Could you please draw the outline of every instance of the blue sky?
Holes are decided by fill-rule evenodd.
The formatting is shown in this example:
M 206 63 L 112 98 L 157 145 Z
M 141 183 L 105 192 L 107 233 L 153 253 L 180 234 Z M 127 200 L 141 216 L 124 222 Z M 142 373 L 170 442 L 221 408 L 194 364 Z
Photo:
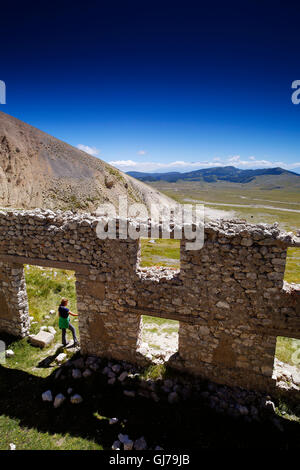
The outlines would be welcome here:
M 210 7 L 208 2 L 165 2 L 85 2 L 84 6 L 66 1 L 43 5 L 39 2 L 27 2 L 16 10 L 13 4 L 2 7 L 0 80 L 4 80 L 7 88 L 7 103 L 0 106 L 1 110 L 35 126 L 73 145 L 78 146 L 126 171 L 182 171 L 213 166 L 234 165 L 241 168 L 280 166 L 300 172 L 300 106 L 292 103 L 292 82 L 300 78 L 299 46 L 300 32 L 298 21 L 300 7 L 294 3 L 274 1 L 215 2 Z

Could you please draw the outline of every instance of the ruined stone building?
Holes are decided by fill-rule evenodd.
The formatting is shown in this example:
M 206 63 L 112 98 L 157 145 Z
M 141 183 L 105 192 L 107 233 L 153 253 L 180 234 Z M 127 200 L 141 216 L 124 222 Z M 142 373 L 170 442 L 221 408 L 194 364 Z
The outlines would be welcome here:
M 27 264 L 75 270 L 81 344 L 81 352 L 144 364 L 147 360 L 139 351 L 141 340 L 141 314 L 179 320 L 179 350 L 170 360 L 170 366 L 221 383 L 253 389 L 271 391 L 274 386 L 272 374 L 277 335 L 300 339 L 300 286 L 286 284 L 283 280 L 288 246 L 300 246 L 300 239 L 279 230 L 276 225 L 251 225 L 241 221 L 226 221 L 212 222 L 205 224 L 205 241 L 202 250 L 190 251 L 185 250 L 185 239 L 181 239 L 180 270 L 172 273 L 161 271 L 156 275 L 153 270 L 139 267 L 140 241 L 130 239 L 100 240 L 96 234 L 97 218 L 90 215 L 37 210 L 33 211 L 0 211 L 0 330 L 23 337 L 29 333 L 28 306 L 23 266 Z

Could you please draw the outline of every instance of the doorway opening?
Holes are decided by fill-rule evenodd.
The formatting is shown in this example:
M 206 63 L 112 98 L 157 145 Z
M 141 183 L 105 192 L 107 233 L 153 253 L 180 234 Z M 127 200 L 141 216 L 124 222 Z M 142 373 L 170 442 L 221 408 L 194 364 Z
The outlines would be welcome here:
M 30 323 L 30 334 L 36 334 L 42 330 L 54 333 L 54 329 L 56 330 L 55 339 L 56 342 L 61 342 L 60 331 L 58 325 L 58 308 L 63 297 L 69 299 L 68 307 L 72 313 L 77 314 L 77 305 L 75 281 L 75 272 L 67 270 L 29 265 L 25 265 L 24 268 L 28 300 Z M 78 318 L 70 316 L 71 322 L 75 329 L 79 339 Z M 71 331 L 67 330 L 67 337 L 70 342 L 72 339 Z

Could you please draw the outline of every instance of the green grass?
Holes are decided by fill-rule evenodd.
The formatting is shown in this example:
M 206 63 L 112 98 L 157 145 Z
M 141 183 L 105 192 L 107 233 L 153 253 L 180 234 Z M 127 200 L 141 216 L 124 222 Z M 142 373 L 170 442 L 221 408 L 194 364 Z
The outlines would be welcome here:
M 141 239 L 141 261 L 140 266 L 143 267 L 157 266 L 172 267 L 179 269 L 180 267 L 180 240 L 166 239 L 155 239 L 155 243 L 151 243 L 148 239 Z
M 6 416 L 0 416 L 0 433 L 1 437 L 0 444 L 0 450 L 8 450 L 11 442 L 15 445 L 17 450 L 101 450 L 102 446 L 91 440 L 71 436 L 69 433 L 63 434 L 58 433 L 42 432 L 36 429 L 22 425 L 21 419 L 13 418 Z
M 143 325 L 148 332 L 155 333 L 160 333 L 158 332 L 162 331 L 165 333 L 171 334 L 175 332 L 176 333 L 178 333 L 179 327 L 179 322 L 175 320 L 168 320 L 163 318 L 153 317 L 145 315 L 142 316 L 143 321 Z
M 300 340 L 290 338 L 282 337 L 278 337 L 276 347 L 276 357 L 281 361 L 288 364 L 295 366 L 300 366 L 300 352 L 298 353 L 296 352 L 300 351 Z
M 285 271 L 285 276 L 284 278 L 287 282 L 292 283 L 300 283 L 300 248 L 289 248 L 287 254 L 287 259 Z

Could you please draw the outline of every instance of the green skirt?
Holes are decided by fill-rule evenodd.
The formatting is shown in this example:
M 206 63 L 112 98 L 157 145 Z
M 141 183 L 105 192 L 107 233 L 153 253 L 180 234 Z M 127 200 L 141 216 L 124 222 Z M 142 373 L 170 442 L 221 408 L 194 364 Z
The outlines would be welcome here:
M 70 319 L 69 316 L 66 318 L 59 317 L 59 328 L 61 329 L 65 329 L 69 328 Z

